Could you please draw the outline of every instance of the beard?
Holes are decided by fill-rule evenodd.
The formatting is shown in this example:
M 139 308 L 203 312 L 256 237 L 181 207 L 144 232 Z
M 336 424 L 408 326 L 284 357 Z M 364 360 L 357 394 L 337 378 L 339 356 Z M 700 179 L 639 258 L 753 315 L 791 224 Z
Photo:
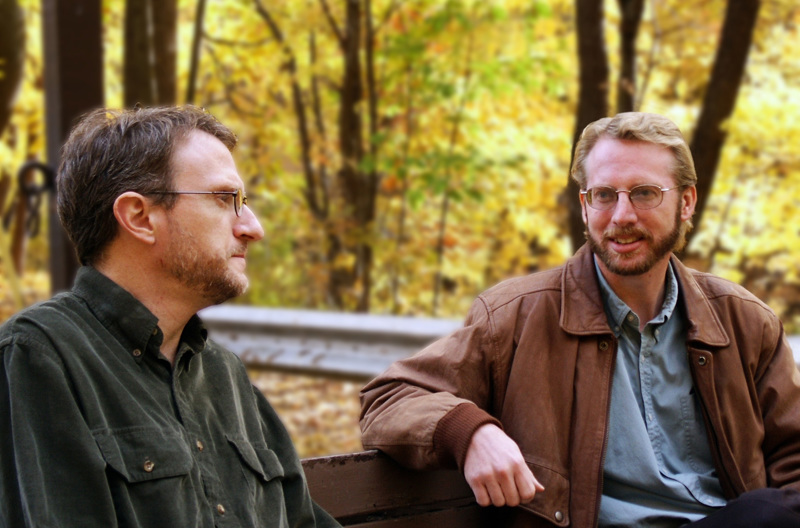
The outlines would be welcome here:
M 609 230 L 603 233 L 602 238 L 596 238 L 592 232 L 587 229 L 587 240 L 590 248 L 610 272 L 623 276 L 641 275 L 647 272 L 664 257 L 680 246 L 684 238 L 686 230 L 682 226 L 680 205 L 676 210 L 673 229 L 666 236 L 656 241 L 650 232 L 632 227 L 626 227 Z M 628 254 L 616 253 L 608 247 L 608 239 L 613 238 L 632 237 L 644 239 L 648 243 L 644 249 Z
M 244 293 L 250 283 L 244 274 L 238 274 L 229 268 L 229 255 L 223 256 L 214 255 L 209 252 L 203 252 L 195 237 L 180 226 L 173 223 L 170 228 L 171 245 L 165 265 L 168 272 L 190 290 L 197 292 L 213 304 L 219 304 Z M 243 248 L 237 247 L 233 253 L 244 252 Z

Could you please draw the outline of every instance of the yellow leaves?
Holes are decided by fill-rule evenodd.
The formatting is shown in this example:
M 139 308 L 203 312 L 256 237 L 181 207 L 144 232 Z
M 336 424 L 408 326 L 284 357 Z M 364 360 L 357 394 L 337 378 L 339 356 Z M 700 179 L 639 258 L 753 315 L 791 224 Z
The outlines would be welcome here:
M 262 391 L 283 421 L 301 458 L 360 451 L 362 449 L 358 421 L 360 406 L 358 395 L 361 383 L 285 374 L 266 371 L 251 371 L 250 376 L 255 386 Z
M 12 275 L 6 267 L 6 261 L 0 261 L 0 324 L 6 320 L 22 307 L 30 305 L 48 298 L 50 294 L 50 277 L 47 271 L 28 272 L 17 278 L 17 284 L 13 284 Z M 18 295 L 22 297 L 18 300 L 14 298 Z M 0 239 L 5 238 L 0 235 Z

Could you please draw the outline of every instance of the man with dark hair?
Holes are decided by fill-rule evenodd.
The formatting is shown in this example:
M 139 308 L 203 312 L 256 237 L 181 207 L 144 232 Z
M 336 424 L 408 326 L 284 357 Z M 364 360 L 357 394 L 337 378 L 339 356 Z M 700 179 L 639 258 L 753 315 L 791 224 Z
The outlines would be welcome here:
M 12 527 L 295 527 L 340 526 L 310 498 L 300 462 L 283 425 L 262 394 L 251 385 L 242 362 L 209 339 L 196 311 L 241 294 L 246 289 L 245 260 L 248 244 L 262 239 L 264 231 L 250 208 L 231 153 L 237 141 L 233 133 L 204 110 L 188 106 L 117 111 L 99 110 L 84 117 L 65 143 L 57 180 L 59 214 L 82 263 L 72 291 L 18 313 L 0 328 L 0 525 Z
M 800 526 L 800 376 L 779 320 L 767 306 L 738 285 L 687 268 L 671 253 L 683 247 L 696 203 L 696 176 L 689 148 L 675 124 L 655 114 L 625 113 L 589 124 L 577 144 L 572 176 L 580 184 L 580 198 L 588 243 L 560 268 L 506 281 L 483 293 L 474 303 L 463 328 L 408 359 L 396 363 L 362 390 L 362 425 L 364 447 L 381 449 L 404 464 L 420 469 L 454 465 L 462 470 L 479 504 L 499 506 L 497 526 L 532 527 L 556 526 L 741 528 Z

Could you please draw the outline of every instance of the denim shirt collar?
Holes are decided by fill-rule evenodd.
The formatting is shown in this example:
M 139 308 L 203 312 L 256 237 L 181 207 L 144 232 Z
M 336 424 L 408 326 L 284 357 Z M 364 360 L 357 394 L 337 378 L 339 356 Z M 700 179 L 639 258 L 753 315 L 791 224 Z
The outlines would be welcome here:
M 622 327 L 626 322 L 628 315 L 633 313 L 631 309 L 617 296 L 603 275 L 595 259 L 593 259 L 603 301 L 609 324 L 616 337 L 619 337 Z M 661 311 L 647 324 L 660 325 L 667 321 L 673 313 L 677 304 L 679 287 L 671 262 L 669 263 L 665 280 L 665 296 Z

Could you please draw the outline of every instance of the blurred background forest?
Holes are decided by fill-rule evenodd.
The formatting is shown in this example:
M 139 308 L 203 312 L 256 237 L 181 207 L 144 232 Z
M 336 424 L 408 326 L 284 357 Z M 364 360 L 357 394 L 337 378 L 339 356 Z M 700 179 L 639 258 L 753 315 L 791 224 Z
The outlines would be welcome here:
M 777 311 L 790 333 L 800 333 L 800 54 L 800 6 L 793 0 L 142 0 L 102 0 L 103 94 L 107 107 L 191 102 L 206 108 L 237 132 L 241 142 L 234 154 L 252 206 L 264 224 L 266 239 L 248 252 L 249 292 L 235 303 L 461 319 L 476 294 L 504 278 L 560 265 L 583 240 L 576 189 L 567 183 L 573 139 L 588 121 L 632 109 L 665 114 L 678 124 L 691 144 L 699 174 L 700 209 L 684 261 L 744 285 Z M 42 11 L 48 0 L 0 0 L 0 322 L 28 303 L 50 296 L 46 210 L 25 199 L 16 174 L 27 161 L 46 162 Z M 22 180 L 35 187 L 38 176 L 23 174 Z M 344 387 L 352 401 L 358 388 Z

